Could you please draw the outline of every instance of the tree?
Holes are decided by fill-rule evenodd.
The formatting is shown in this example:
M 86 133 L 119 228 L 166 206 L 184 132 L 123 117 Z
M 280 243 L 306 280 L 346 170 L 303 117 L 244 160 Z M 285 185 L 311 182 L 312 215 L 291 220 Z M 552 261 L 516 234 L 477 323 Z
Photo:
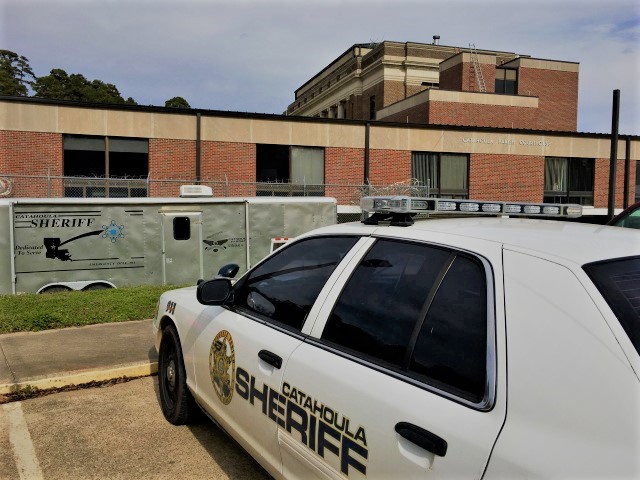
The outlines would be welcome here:
M 182 97 L 177 96 L 170 99 L 165 102 L 165 107 L 190 109 L 191 108 L 188 102 Z
M 11 51 L 0 49 L 0 94 L 6 95 L 27 96 L 28 92 L 28 87 L 32 85 L 37 79 L 30 67 L 28 59 Z
M 43 98 L 93 103 L 132 104 L 137 104 L 130 96 L 126 101 L 121 95 L 115 85 L 98 80 L 89 81 L 81 74 L 69 74 L 61 69 L 52 69 L 49 75 L 37 79 L 33 86 L 36 97 Z

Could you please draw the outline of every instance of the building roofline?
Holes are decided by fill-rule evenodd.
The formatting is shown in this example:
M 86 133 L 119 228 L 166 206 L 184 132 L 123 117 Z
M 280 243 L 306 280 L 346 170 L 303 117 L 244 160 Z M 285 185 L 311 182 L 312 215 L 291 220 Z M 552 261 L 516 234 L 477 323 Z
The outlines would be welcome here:
M 0 102 L 24 103 L 79 108 L 105 110 L 115 110 L 193 116 L 198 115 L 245 119 L 257 119 L 279 121 L 288 121 L 306 123 L 330 123 L 350 125 L 366 125 L 404 128 L 408 127 L 427 130 L 440 129 L 446 129 L 456 131 L 473 131 L 523 133 L 569 137 L 571 136 L 587 138 L 611 138 L 611 133 L 561 131 L 553 130 L 541 130 L 489 127 L 468 126 L 439 124 L 430 124 L 344 119 L 338 119 L 276 114 L 213 110 L 209 109 L 188 109 L 154 106 L 147 106 L 120 104 L 88 103 L 27 97 L 0 95 Z M 622 138 L 630 138 L 634 140 L 640 140 L 640 135 L 618 134 Z
M 297 99 L 298 92 L 311 83 L 325 72 L 331 69 L 331 67 L 337 63 L 346 55 L 351 52 L 356 48 L 375 48 L 379 43 L 371 42 L 373 43 L 364 43 L 354 44 L 348 48 L 341 54 L 330 63 L 299 87 L 294 90 L 294 95 Z

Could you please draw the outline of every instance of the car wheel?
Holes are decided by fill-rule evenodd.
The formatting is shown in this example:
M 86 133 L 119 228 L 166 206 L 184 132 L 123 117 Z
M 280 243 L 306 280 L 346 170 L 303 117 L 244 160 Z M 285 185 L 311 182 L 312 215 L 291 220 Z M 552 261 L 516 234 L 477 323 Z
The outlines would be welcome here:
M 159 351 L 158 369 L 160 402 L 163 414 L 168 421 L 176 426 L 192 422 L 195 418 L 197 407 L 186 384 L 186 377 L 181 347 L 177 331 L 173 325 L 168 325 L 163 331 Z

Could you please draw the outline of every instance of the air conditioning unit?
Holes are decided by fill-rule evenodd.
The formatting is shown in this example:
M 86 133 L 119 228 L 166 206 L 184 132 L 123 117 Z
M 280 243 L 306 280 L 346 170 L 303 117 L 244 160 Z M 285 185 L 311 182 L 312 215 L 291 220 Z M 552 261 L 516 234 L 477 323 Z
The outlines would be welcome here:
M 213 191 L 211 187 L 200 185 L 182 185 L 180 188 L 180 197 L 192 198 L 195 197 L 213 197 Z

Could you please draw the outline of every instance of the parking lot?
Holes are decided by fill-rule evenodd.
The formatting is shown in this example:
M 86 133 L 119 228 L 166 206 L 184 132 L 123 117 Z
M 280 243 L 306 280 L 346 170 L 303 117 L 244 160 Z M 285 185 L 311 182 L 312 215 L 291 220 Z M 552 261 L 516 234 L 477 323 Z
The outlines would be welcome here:
M 57 393 L 42 397 L 0 405 L 0 479 L 34 478 L 57 479 L 70 478 L 75 479 L 104 478 L 130 479 L 147 478 L 265 479 L 270 478 L 258 464 L 214 424 L 206 420 L 199 424 L 186 427 L 172 427 L 163 417 L 157 400 L 157 377 L 147 377 L 116 385 Z

